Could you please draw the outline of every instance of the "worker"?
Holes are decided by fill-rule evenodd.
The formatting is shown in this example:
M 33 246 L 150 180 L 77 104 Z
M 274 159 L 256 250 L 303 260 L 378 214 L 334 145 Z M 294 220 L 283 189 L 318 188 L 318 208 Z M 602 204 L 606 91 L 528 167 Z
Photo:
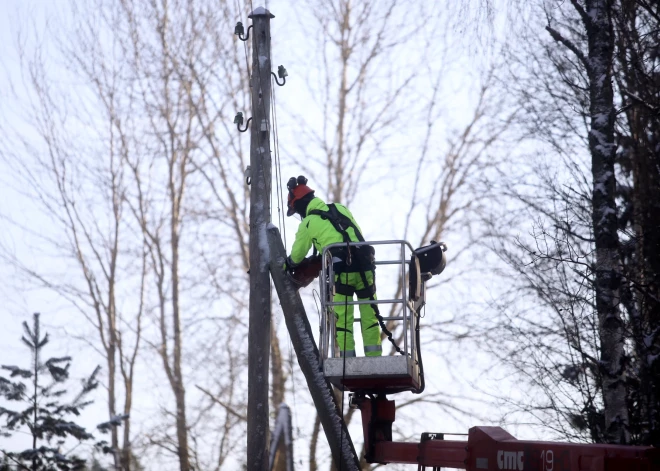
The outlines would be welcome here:
M 324 247 L 334 243 L 364 241 L 359 227 L 350 211 L 344 206 L 336 203 L 328 205 L 314 195 L 314 191 L 307 186 L 307 179 L 302 175 L 297 178 L 292 177 L 286 185 L 289 191 L 287 217 L 297 213 L 302 217 L 290 255 L 285 265 L 285 269 L 293 269 L 304 260 L 312 245 L 317 253 L 322 253 Z M 333 306 L 336 318 L 337 344 L 343 357 L 356 357 L 353 332 L 354 322 L 354 305 L 346 303 L 355 293 L 359 300 L 376 300 L 373 247 L 366 245 L 362 246 L 342 247 L 331 248 L 335 278 L 335 290 L 334 301 L 345 303 Z M 374 305 L 366 303 L 359 305 L 362 337 L 366 356 L 381 356 L 382 352 L 380 328 Z

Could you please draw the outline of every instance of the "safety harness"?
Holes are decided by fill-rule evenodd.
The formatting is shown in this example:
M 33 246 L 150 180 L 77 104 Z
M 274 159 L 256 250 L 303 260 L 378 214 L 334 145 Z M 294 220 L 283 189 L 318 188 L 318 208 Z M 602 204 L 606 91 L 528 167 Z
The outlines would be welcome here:
M 346 273 L 359 273 L 365 288 L 357 291 L 351 286 L 340 282 L 341 277 L 338 277 L 338 281 L 335 285 L 335 291 L 339 294 L 352 297 L 354 293 L 360 298 L 368 298 L 375 302 L 375 249 L 370 245 L 350 246 L 351 240 L 347 231 L 349 227 L 353 229 L 359 242 L 366 242 L 360 231 L 350 218 L 339 211 L 335 204 L 327 204 L 328 212 L 316 209 L 309 211 L 307 215 L 316 215 L 330 222 L 333 226 L 342 236 L 347 246 L 339 249 L 330 249 L 331 254 L 342 261 L 333 263 L 333 269 L 337 274 Z M 397 352 L 403 355 L 405 354 L 394 341 L 392 333 L 388 330 L 376 304 L 370 304 L 381 328 Z M 367 270 L 373 272 L 373 284 L 369 284 L 366 275 Z

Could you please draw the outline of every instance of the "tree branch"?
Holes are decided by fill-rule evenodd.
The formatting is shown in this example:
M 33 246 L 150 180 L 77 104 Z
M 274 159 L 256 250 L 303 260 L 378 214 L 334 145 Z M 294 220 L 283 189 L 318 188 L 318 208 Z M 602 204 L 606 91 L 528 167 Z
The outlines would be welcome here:
M 591 70 L 588 60 L 584 54 L 574 43 L 567 39 L 562 36 L 558 31 L 547 25 L 545 28 L 550 34 L 554 40 L 562 44 L 574 53 L 577 57 L 582 63 L 588 71 Z

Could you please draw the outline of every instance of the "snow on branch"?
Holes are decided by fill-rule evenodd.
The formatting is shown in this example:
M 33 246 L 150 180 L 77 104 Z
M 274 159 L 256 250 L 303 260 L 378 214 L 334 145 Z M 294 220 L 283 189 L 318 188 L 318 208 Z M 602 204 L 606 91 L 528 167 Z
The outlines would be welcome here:
M 109 421 L 97 425 L 97 429 L 103 433 L 107 433 L 112 430 L 113 427 L 117 427 L 121 426 L 123 421 L 129 419 L 129 414 L 121 414 L 113 416 Z
M 582 19 L 584 24 L 586 28 L 589 28 L 591 24 L 591 19 L 584 9 L 579 3 L 577 0 L 570 0 L 573 6 L 579 14 Z

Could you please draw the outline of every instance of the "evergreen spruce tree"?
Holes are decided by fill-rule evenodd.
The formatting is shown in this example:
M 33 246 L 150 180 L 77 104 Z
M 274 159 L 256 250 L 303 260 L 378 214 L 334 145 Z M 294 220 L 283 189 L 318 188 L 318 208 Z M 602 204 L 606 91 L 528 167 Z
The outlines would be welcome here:
M 32 329 L 25 321 L 23 325 L 25 333 L 21 340 L 31 353 L 31 363 L 26 369 L 16 366 L 0 365 L 0 371 L 8 371 L 8 378 L 0 374 L 0 399 L 5 399 L 0 404 L 0 435 L 11 436 L 12 432 L 27 430 L 31 436 L 31 447 L 19 452 L 2 451 L 4 462 L 0 461 L 0 469 L 9 469 L 37 471 L 68 471 L 85 469 L 85 460 L 76 456 L 66 456 L 61 448 L 65 440 L 70 437 L 82 441 L 93 439 L 92 435 L 83 427 L 70 420 L 74 416 L 78 416 L 81 410 L 92 402 L 86 399 L 98 385 L 96 377 L 99 371 L 98 366 L 90 376 L 82 381 L 82 387 L 72 399 L 66 400 L 67 391 L 64 387 L 68 380 L 71 357 L 52 357 L 43 362 L 42 351 L 49 341 L 48 334 L 42 336 L 40 328 L 39 314 L 34 314 Z M 11 409 L 2 406 L 7 404 L 16 406 Z

